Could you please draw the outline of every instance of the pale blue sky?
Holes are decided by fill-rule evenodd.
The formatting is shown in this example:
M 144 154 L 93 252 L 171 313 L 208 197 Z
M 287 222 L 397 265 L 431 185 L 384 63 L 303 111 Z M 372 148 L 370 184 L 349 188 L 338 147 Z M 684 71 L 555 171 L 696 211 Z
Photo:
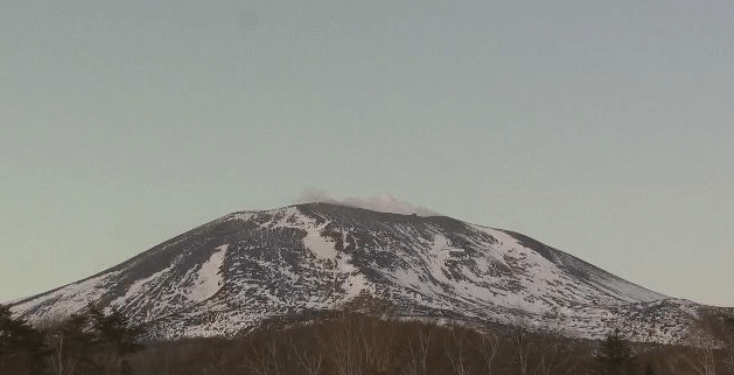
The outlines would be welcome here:
M 520 231 L 659 292 L 707 303 L 734 306 L 734 240 L 730 234 L 734 225 L 734 47 L 734 4 L 730 1 L 464 1 L 410 0 L 334 1 L 53 0 L 3 0 L 0 11 L 0 301 L 40 292 L 99 272 L 192 227 L 235 210 L 279 207 L 291 203 L 304 187 L 320 187 L 340 196 L 368 196 L 384 192 L 463 220 Z

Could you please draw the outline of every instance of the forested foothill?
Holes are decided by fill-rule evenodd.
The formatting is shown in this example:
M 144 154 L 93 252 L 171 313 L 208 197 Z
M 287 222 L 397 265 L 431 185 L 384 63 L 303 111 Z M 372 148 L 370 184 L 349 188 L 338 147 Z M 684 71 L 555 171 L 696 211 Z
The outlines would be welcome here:
M 530 333 L 523 328 L 487 329 L 471 329 L 459 326 L 374 316 L 356 312 L 336 312 L 317 322 L 283 325 L 269 324 L 233 338 L 208 338 L 186 339 L 173 342 L 144 342 L 144 331 L 118 311 L 102 312 L 90 306 L 82 313 L 60 322 L 48 322 L 36 328 L 22 319 L 14 318 L 7 307 L 0 306 L 0 375 L 227 375 L 231 374 L 276 375 L 517 375 L 595 374 L 604 375 L 698 374 L 703 375 L 734 374 L 734 321 L 730 320 L 707 325 L 722 339 L 719 343 L 697 347 L 668 346 L 627 342 L 615 331 L 602 341 L 582 341 Z
M 8 307 L 0 305 L 0 375 L 41 375 L 52 374 L 56 375 L 117 374 L 129 375 L 134 373 L 129 360 L 132 355 L 145 348 L 139 341 L 142 330 L 130 322 L 125 315 L 116 310 L 105 313 L 91 306 L 86 309 L 84 313 L 75 315 L 65 320 L 57 322 L 45 322 L 39 327 L 33 326 L 23 319 L 13 317 Z

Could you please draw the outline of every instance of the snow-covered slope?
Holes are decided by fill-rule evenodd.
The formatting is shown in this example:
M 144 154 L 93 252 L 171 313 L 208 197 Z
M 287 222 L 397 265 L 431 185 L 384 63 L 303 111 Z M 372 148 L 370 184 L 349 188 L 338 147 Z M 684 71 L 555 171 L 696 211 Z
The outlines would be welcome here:
M 195 336 L 233 335 L 273 319 L 308 319 L 326 311 L 355 306 L 350 301 L 370 295 L 390 303 L 393 315 L 426 319 L 450 319 L 477 325 L 491 324 L 522 325 L 526 328 L 581 338 L 600 338 L 614 328 L 620 328 L 633 340 L 671 343 L 687 340 L 704 307 L 688 301 L 671 299 L 624 280 L 572 256 L 517 233 L 470 224 L 442 216 L 425 217 L 391 214 L 323 203 L 311 203 L 267 211 L 233 213 L 167 241 L 111 269 L 82 281 L 14 303 L 11 311 L 34 321 L 63 318 L 92 303 L 104 308 L 116 307 L 147 325 L 150 338 L 167 339 Z

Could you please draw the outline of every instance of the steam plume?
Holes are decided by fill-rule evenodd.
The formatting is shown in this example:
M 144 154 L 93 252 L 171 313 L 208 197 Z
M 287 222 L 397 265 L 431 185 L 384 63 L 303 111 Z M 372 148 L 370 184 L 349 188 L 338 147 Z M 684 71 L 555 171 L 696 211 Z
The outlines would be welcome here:
M 366 209 L 382 212 L 408 215 L 415 214 L 422 216 L 433 216 L 441 214 L 424 207 L 416 206 L 404 201 L 399 200 L 389 193 L 381 193 L 375 196 L 367 198 L 353 197 L 347 197 L 342 199 L 338 199 L 325 190 L 313 188 L 305 188 L 296 199 L 296 203 L 320 202 L 337 204 Z

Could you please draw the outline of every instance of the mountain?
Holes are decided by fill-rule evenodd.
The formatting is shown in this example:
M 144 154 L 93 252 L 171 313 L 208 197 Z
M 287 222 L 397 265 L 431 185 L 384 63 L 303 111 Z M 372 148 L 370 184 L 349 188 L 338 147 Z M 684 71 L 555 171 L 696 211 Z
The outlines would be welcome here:
M 577 338 L 599 339 L 618 327 L 631 340 L 678 344 L 699 336 L 695 328 L 707 314 L 731 312 L 665 296 L 624 280 L 579 259 L 518 233 L 471 224 L 443 216 L 398 215 L 327 203 L 309 203 L 272 210 L 235 212 L 189 231 L 99 274 L 48 292 L 14 302 L 11 309 L 16 314 L 37 323 L 61 319 L 84 309 L 90 302 L 104 309 L 117 308 L 146 325 L 149 339 L 169 340 L 184 337 L 234 335 L 268 322 L 308 320 L 335 309 L 359 309 L 378 302 L 397 317 L 461 322 L 470 325 L 522 326 L 526 329 Z

